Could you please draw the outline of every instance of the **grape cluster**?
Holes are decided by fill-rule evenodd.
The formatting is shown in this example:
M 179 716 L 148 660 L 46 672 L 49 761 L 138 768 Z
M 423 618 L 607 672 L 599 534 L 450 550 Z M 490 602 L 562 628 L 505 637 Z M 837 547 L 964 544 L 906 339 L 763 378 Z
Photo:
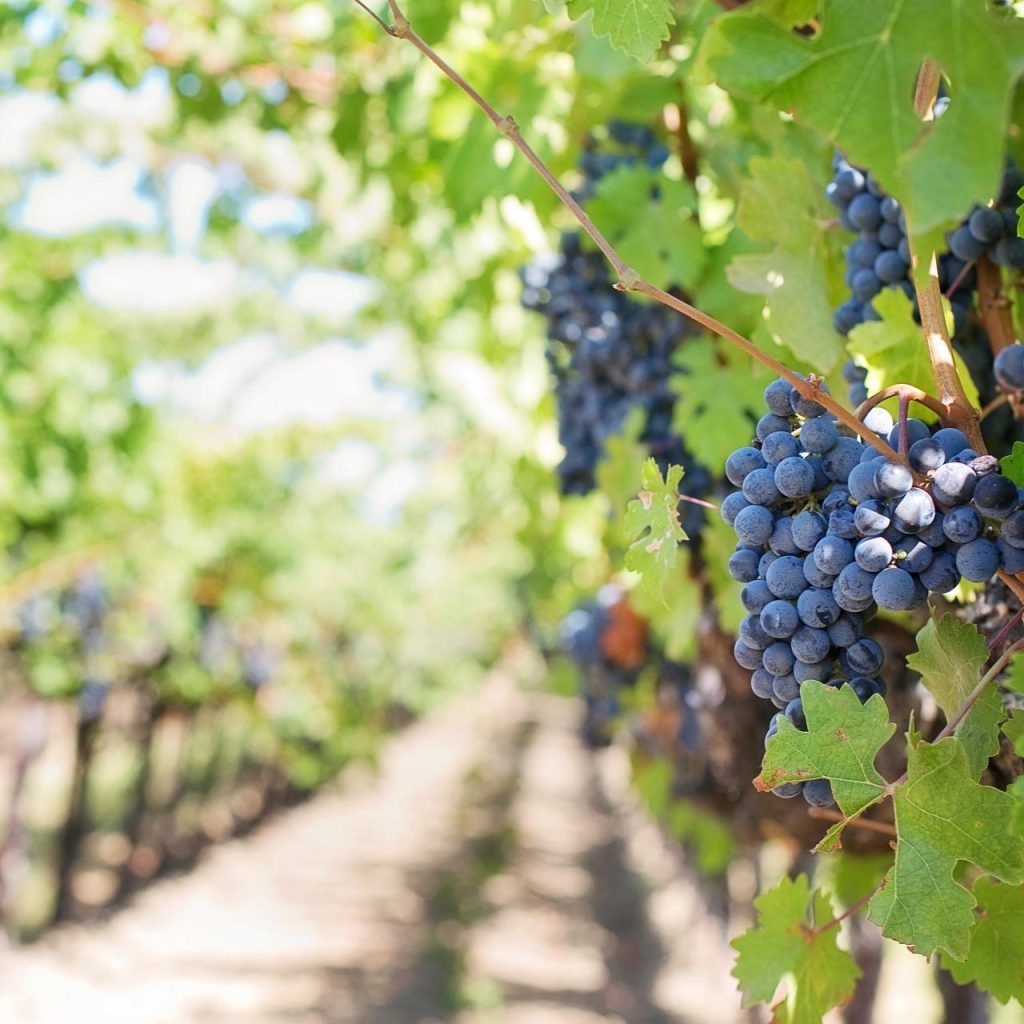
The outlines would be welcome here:
M 656 134 L 649 126 L 621 120 L 610 120 L 607 125 L 607 140 L 600 142 L 591 136 L 587 139 L 579 163 L 579 168 L 583 176 L 583 183 L 572 193 L 579 203 L 591 197 L 599 180 L 621 167 L 645 166 L 652 170 L 659 170 L 670 155 L 667 147 L 657 139 Z
M 559 436 L 566 453 L 558 469 L 559 485 L 564 494 L 586 494 L 595 488 L 595 469 L 605 454 L 608 439 L 622 432 L 631 410 L 641 409 L 643 426 L 640 438 L 665 473 L 669 465 L 683 465 L 686 475 L 686 493 L 698 497 L 708 492 L 713 481 L 672 427 L 676 395 L 668 381 L 675 371 L 671 361 L 676 347 L 693 329 L 689 322 L 661 305 L 639 302 L 614 288 L 615 281 L 600 253 L 585 248 L 579 231 L 563 234 L 558 255 L 535 262 L 523 269 L 522 305 L 544 315 L 547 321 L 547 360 L 555 380 Z M 609 127 L 609 136 L 621 145 L 617 153 L 588 148 L 580 162 L 586 180 L 577 194 L 582 200 L 592 193 L 594 182 L 617 166 L 642 161 L 653 168 L 661 165 L 669 154 L 646 126 L 614 122 Z M 687 533 L 698 533 L 704 515 L 698 506 L 685 502 L 681 508 Z
M 929 593 L 947 593 L 963 579 L 984 583 L 1000 569 L 1015 574 L 1024 570 L 1024 514 L 1021 490 L 999 472 L 997 459 L 971 450 L 962 431 L 946 427 L 932 434 L 926 423 L 910 418 L 906 424 L 910 467 L 888 460 L 858 438 L 845 435 L 820 404 L 803 397 L 785 380 L 776 380 L 763 393 L 768 412 L 759 420 L 753 442 L 734 451 L 726 463 L 726 476 L 738 489 L 722 501 L 722 515 L 737 533 L 738 545 L 727 566 L 732 577 L 743 584 L 742 599 L 746 612 L 734 650 L 737 663 L 752 672 L 751 687 L 756 696 L 772 701 L 798 728 L 806 728 L 798 687 L 809 678 L 836 686 L 848 683 L 862 700 L 886 690 L 880 676 L 884 651 L 864 630 L 878 608 L 903 612 L 923 605 Z M 888 412 L 877 406 L 863 419 L 866 427 L 898 449 L 899 429 Z M 780 786 L 775 792 L 786 797 L 802 792 L 811 805 L 826 805 L 832 800 L 827 782 Z M 779 728 L 776 715 L 765 741 Z

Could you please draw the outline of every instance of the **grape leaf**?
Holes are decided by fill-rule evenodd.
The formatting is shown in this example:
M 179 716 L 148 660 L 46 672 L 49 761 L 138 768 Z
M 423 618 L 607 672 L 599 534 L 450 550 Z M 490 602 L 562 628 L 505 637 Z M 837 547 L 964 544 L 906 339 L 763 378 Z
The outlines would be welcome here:
M 690 289 L 701 276 L 706 260 L 703 235 L 695 215 L 696 195 L 688 182 L 671 180 L 644 167 L 622 166 L 598 181 L 595 195 L 587 204 L 588 215 L 616 247 L 623 260 L 643 277 L 662 288 L 678 285 Z M 656 185 L 658 198 L 652 198 L 652 190 Z
M 708 343 L 702 339 L 693 339 L 681 346 L 674 359 L 675 364 L 685 372 L 671 377 L 671 384 L 678 397 L 673 412 L 673 426 L 681 436 L 699 438 L 700 460 L 714 473 L 723 474 L 726 459 L 737 446 L 748 442 L 753 435 L 757 419 L 763 414 L 763 392 L 773 375 L 761 371 L 748 356 L 727 346 Z
M 648 449 L 637 440 L 644 429 L 646 417 L 643 408 L 634 407 L 628 414 L 620 433 L 608 437 L 605 443 L 605 455 L 597 464 L 595 474 L 599 489 L 608 497 L 617 515 L 636 494 L 637 468 L 641 466 Z M 625 543 L 632 539 L 626 538 Z
M 1003 168 L 1003 146 L 1014 83 L 1024 69 L 1024 28 L 1014 19 L 999 18 L 977 0 L 863 0 L 855 5 L 834 0 L 823 0 L 821 31 L 812 37 L 800 36 L 759 11 L 741 11 L 718 18 L 704 38 L 698 60 L 699 75 L 740 96 L 771 104 L 827 136 L 855 164 L 868 167 L 888 191 L 900 198 L 915 232 L 931 231 L 962 216 L 974 202 L 986 200 L 995 190 Z M 919 68 L 926 57 L 936 59 L 949 81 L 951 103 L 945 115 L 926 125 L 913 113 L 913 96 Z
M 669 37 L 669 28 L 675 21 L 669 0 L 568 0 L 567 6 L 570 17 L 576 20 L 588 12 L 593 11 L 592 27 L 595 35 L 608 37 L 612 46 L 643 62 L 651 61 L 662 43 Z
M 925 339 L 920 326 L 914 321 L 911 300 L 899 289 L 884 289 L 871 303 L 882 319 L 861 324 L 851 330 L 847 347 L 857 363 L 868 370 L 866 384 L 870 394 L 896 383 L 909 384 L 929 393 L 935 385 Z M 978 401 L 977 387 L 957 356 L 958 374 L 969 401 L 976 406 Z M 913 416 L 932 423 L 937 416 L 924 406 L 914 405 Z
M 960 622 L 950 613 L 939 619 L 931 619 L 916 635 L 918 650 L 907 659 L 907 667 L 921 674 L 923 684 L 932 693 L 947 719 L 951 718 L 976 685 L 989 656 L 987 643 L 975 625 Z M 978 779 L 990 759 L 999 750 L 999 724 L 1006 716 L 995 685 L 988 688 L 956 729 L 967 755 L 973 778 Z
M 623 520 L 624 531 L 632 540 L 625 556 L 625 567 L 641 574 L 640 591 L 661 596 L 668 578 L 679 562 L 679 544 L 687 538 L 679 522 L 678 508 L 678 488 L 683 475 L 682 466 L 670 466 L 666 478 L 662 477 L 654 458 L 648 458 L 644 464 L 641 476 L 641 488 L 636 499 L 629 502 Z
M 802 732 L 786 719 L 781 720 L 777 734 L 768 741 L 760 775 L 755 781 L 756 788 L 767 791 L 785 782 L 797 782 L 827 777 L 831 782 L 836 802 L 847 817 L 852 817 L 885 794 L 886 782 L 874 767 L 875 757 L 897 728 L 889 720 L 885 702 L 879 694 L 862 704 L 850 686 L 831 687 L 817 681 L 806 681 L 800 688 L 808 729 Z
M 975 982 L 1005 1005 L 1010 999 L 1024 1000 L 1024 887 L 1001 884 L 983 876 L 978 878 L 973 888 L 978 910 L 977 921 L 972 931 L 967 959 L 961 963 L 943 957 L 943 965 L 960 985 Z
M 1024 442 L 1014 441 L 1011 452 L 1000 459 L 1001 472 L 1019 487 L 1024 486 Z
M 735 939 L 732 944 L 739 954 L 733 972 L 743 990 L 745 1007 L 772 999 L 780 983 L 785 982 L 787 989 L 782 999 L 773 1008 L 773 1022 L 780 1024 L 819 1024 L 828 1010 L 848 1000 L 860 971 L 852 956 L 837 946 L 838 929 L 817 930 L 834 918 L 829 899 L 820 892 L 811 892 L 806 876 L 800 875 L 794 880 L 786 878 L 774 889 L 758 897 L 754 902 L 759 914 L 757 926 Z
M 975 898 L 953 877 L 957 863 L 965 859 L 1008 883 L 1017 884 L 1024 880 L 1024 845 L 1009 833 L 1015 805 L 1014 796 L 973 781 L 964 748 L 957 737 L 949 737 L 934 745 L 912 740 L 908 746 L 908 781 L 895 789 L 894 804 L 898 837 L 894 864 L 882 888 L 870 902 L 868 917 L 883 928 L 883 935 L 910 946 L 925 957 L 940 949 L 959 961 L 968 956 Z
M 830 216 L 820 189 L 813 180 L 805 164 L 796 158 L 753 158 L 750 163 L 751 178 L 743 183 L 736 222 L 751 239 L 772 244 L 768 252 L 737 254 L 727 268 L 728 281 L 740 291 L 766 295 L 766 324 L 775 342 L 786 347 L 822 374 L 834 367 L 842 353 L 843 342 L 833 325 L 833 308 L 828 293 L 827 271 L 831 233 L 828 227 Z
M 670 659 L 684 661 L 694 656 L 696 647 L 697 625 L 704 607 L 701 588 L 689 572 L 689 550 L 685 547 L 679 547 L 680 560 L 677 568 L 669 574 L 662 589 L 637 587 L 630 593 L 636 611 L 649 621 L 651 627 L 664 647 L 665 655 Z

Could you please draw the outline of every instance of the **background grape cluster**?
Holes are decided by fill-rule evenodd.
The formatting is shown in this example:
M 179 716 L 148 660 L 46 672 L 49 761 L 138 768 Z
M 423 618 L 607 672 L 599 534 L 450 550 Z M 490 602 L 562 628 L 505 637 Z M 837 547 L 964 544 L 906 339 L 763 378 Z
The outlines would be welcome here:
M 678 344 L 694 331 L 691 322 L 660 305 L 640 302 L 619 291 L 601 253 L 585 248 L 580 231 L 563 233 L 559 253 L 523 268 L 523 306 L 543 314 L 547 322 L 547 360 L 555 380 L 559 438 L 566 452 L 557 474 L 563 494 L 587 494 L 596 487 L 595 470 L 606 451 L 607 439 L 622 432 L 632 409 L 643 410 L 642 440 L 664 474 L 670 464 L 684 466 L 687 495 L 698 497 L 708 492 L 713 480 L 672 427 L 676 396 L 668 380 L 676 371 L 671 360 Z M 647 126 L 614 121 L 608 125 L 608 142 L 600 146 L 591 142 L 579 162 L 584 181 L 574 194 L 582 202 L 591 196 L 600 178 L 621 166 L 642 163 L 656 170 L 668 158 L 668 150 Z M 701 508 L 686 502 L 681 509 L 688 534 L 700 531 Z
M 751 687 L 756 696 L 770 701 L 799 728 L 806 728 L 799 685 L 811 679 L 838 686 L 848 683 L 863 701 L 886 689 L 879 676 L 884 660 L 883 649 L 865 630 L 878 608 L 898 613 L 923 606 L 929 593 L 946 594 L 962 580 L 985 583 L 1000 569 L 1014 574 L 1024 570 L 1024 494 L 1000 472 L 997 459 L 971 450 L 963 432 L 948 427 L 932 433 L 926 423 L 910 418 L 905 425 L 911 469 L 885 458 L 859 438 L 845 435 L 820 405 L 801 396 L 788 382 L 778 379 L 765 389 L 766 414 L 759 420 L 752 444 L 736 449 L 726 462 L 726 476 L 738 488 L 723 501 L 722 514 L 739 539 L 727 569 L 743 586 L 742 601 L 746 611 L 733 652 L 739 665 L 752 672 Z M 811 805 L 827 805 L 833 800 L 826 781 L 782 785 L 774 792 L 787 798 L 802 793 Z M 899 449 L 899 426 L 878 406 L 865 416 L 865 426 Z M 769 726 L 766 742 L 778 729 L 778 715 Z

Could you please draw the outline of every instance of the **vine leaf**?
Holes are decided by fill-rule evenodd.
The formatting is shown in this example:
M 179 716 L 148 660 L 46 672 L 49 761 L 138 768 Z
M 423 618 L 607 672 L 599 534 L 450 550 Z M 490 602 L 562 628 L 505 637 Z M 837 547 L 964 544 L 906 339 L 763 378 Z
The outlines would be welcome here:
M 806 876 L 800 875 L 794 880 L 784 878 L 778 887 L 758 897 L 754 902 L 759 914 L 758 925 L 735 939 L 732 944 L 739 954 L 733 973 L 744 991 L 744 1007 L 772 1000 L 780 983 L 785 982 L 787 989 L 782 999 L 773 1008 L 773 1024 L 819 1024 L 828 1010 L 847 1001 L 861 972 L 852 956 L 837 946 L 838 929 L 816 930 L 834 918 L 828 897 L 817 891 L 812 893 Z
M 940 950 L 957 960 L 965 959 L 969 951 L 975 899 L 955 878 L 954 872 L 959 861 L 968 861 L 1005 882 L 1017 884 L 1024 880 L 1024 844 L 1009 833 L 1016 802 L 1012 795 L 974 782 L 962 743 L 957 737 L 948 737 L 937 744 L 927 744 L 912 736 L 908 745 L 908 781 L 894 789 L 894 806 L 898 836 L 895 862 L 881 890 L 871 899 L 867 916 L 881 927 L 884 935 L 911 947 L 925 957 Z
M 786 782 L 797 782 L 820 778 L 829 778 L 837 804 L 847 817 L 854 816 L 884 795 L 887 783 L 874 766 L 875 757 L 895 731 L 895 725 L 890 722 L 885 702 L 880 695 L 872 696 L 863 706 L 851 686 L 836 688 L 814 681 L 806 681 L 801 687 L 801 696 L 808 729 L 802 732 L 786 719 L 781 719 L 778 731 L 768 742 L 760 776 L 755 781 L 756 788 L 766 791 Z M 838 831 L 834 837 L 830 833 L 828 846 L 834 850 L 838 845 Z
M 738 254 L 726 269 L 729 282 L 740 291 L 766 295 L 766 325 L 775 343 L 786 346 L 795 356 L 823 374 L 834 368 L 842 353 L 842 340 L 833 326 L 833 304 L 829 299 L 827 278 L 830 213 L 821 192 L 804 163 L 797 158 L 753 158 L 750 163 L 751 177 L 743 183 L 737 214 L 737 225 L 755 241 L 772 243 L 768 252 Z
M 992 195 L 1003 167 L 1003 137 L 1007 128 L 1014 83 L 1024 69 L 1024 27 L 1011 18 L 1001 18 L 977 0 L 861 0 L 854 15 L 844 0 L 823 0 L 821 31 L 809 38 L 790 32 L 775 20 L 753 9 L 720 17 L 705 36 L 697 65 L 720 86 L 742 97 L 772 104 L 827 136 L 855 164 L 868 167 L 889 192 L 902 200 L 914 231 L 932 231 L 963 216 L 972 204 Z M 944 116 L 926 125 L 914 115 L 913 98 L 919 68 L 926 57 L 936 60 L 949 81 L 951 103 Z
M 907 667 L 921 674 L 923 684 L 931 693 L 948 719 L 952 717 L 976 685 L 989 655 L 987 644 L 975 624 L 959 622 L 951 613 L 939 619 L 932 619 L 917 633 L 918 650 L 907 659 Z M 1005 715 L 998 691 L 993 684 L 984 692 L 955 731 L 962 743 L 967 756 L 973 778 L 979 778 L 989 759 L 999 751 L 999 726 Z
M 737 437 L 751 436 L 757 420 L 763 412 L 763 389 L 772 378 L 762 373 L 744 353 L 725 346 L 706 344 L 681 345 L 673 361 L 683 372 L 672 377 L 670 383 L 678 397 L 673 412 L 673 425 L 681 436 L 699 437 L 701 461 L 714 473 L 723 474 L 726 459 L 736 446 Z M 722 387 L 723 378 L 729 381 L 729 387 Z
M 1010 479 L 1019 487 L 1024 486 L 1024 444 L 1020 441 L 1015 441 L 1009 454 L 1000 459 L 1001 473 Z
M 926 346 L 920 344 L 921 328 L 914 320 L 911 300 L 899 289 L 885 289 L 871 301 L 881 319 L 864 323 L 852 329 L 847 347 L 856 362 L 868 370 L 866 384 L 870 393 L 875 393 L 890 385 L 898 383 L 909 384 L 929 393 L 935 384 Z M 958 375 L 969 401 L 977 407 L 978 401 L 977 387 L 957 356 Z M 936 415 L 927 407 L 915 405 L 913 415 L 928 422 L 936 421 Z
M 669 578 L 679 561 L 679 544 L 687 538 L 679 522 L 678 505 L 678 490 L 683 474 L 682 466 L 670 466 L 664 480 L 654 459 L 649 457 L 644 464 L 641 476 L 641 488 L 636 499 L 629 502 L 623 520 L 623 527 L 631 542 L 625 556 L 626 568 L 641 574 L 640 591 L 660 597 Z
M 669 28 L 675 21 L 670 0 L 568 0 L 567 6 L 570 16 L 575 20 L 589 12 L 593 12 L 592 28 L 597 37 L 607 36 L 613 47 L 640 61 L 646 62 L 651 60 L 664 40 L 669 37 Z
M 693 212 L 696 208 L 696 194 L 688 182 L 671 180 L 644 167 L 623 166 L 602 178 L 597 184 L 595 196 L 588 202 L 587 209 L 592 220 L 613 243 L 624 261 L 646 279 L 663 288 L 678 284 L 689 290 L 697 283 L 704 269 L 706 258 L 703 234 Z M 652 192 L 656 187 L 658 199 L 652 201 Z
M 943 965 L 960 985 L 975 982 L 1005 1005 L 1010 999 L 1024 1000 L 1024 886 L 1008 886 L 983 876 L 975 882 L 973 890 L 978 912 L 977 921 L 971 934 L 970 949 L 966 960 L 961 963 L 943 957 Z

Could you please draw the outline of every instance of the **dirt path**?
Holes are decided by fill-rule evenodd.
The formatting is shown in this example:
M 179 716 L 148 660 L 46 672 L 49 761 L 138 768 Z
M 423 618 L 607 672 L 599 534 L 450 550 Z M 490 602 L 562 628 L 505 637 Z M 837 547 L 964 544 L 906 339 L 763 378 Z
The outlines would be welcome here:
M 405 731 L 387 746 L 377 776 L 348 774 L 341 787 L 283 814 L 249 837 L 217 847 L 188 875 L 158 883 L 104 924 L 60 928 L 35 947 L 0 954 L 0 1019 L 7 1024 L 259 1024 L 599 1024 L 729 1024 L 741 1020 L 722 934 L 705 915 L 668 849 L 630 800 L 619 754 L 590 755 L 576 741 L 576 708 L 572 703 L 521 691 L 505 676 L 494 675 L 478 693 Z

